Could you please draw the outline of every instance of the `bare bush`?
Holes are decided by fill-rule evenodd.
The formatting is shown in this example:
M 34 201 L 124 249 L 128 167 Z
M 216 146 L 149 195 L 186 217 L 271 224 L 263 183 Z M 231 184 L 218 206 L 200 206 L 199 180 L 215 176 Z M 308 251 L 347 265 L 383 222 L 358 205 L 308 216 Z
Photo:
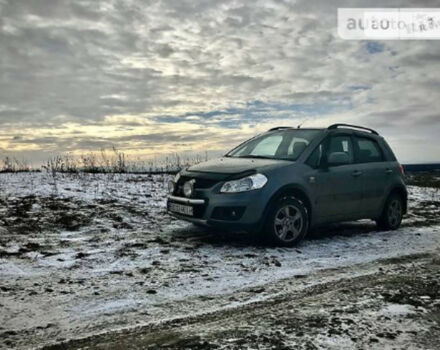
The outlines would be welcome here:
M 7 172 L 27 172 L 31 171 L 31 168 L 29 164 L 26 160 L 18 160 L 17 158 L 13 157 L 6 156 L 1 160 L 0 161 L 0 172 L 6 173 Z
M 0 172 L 38 171 L 42 170 L 50 174 L 54 177 L 56 173 L 67 173 L 71 174 L 88 173 L 92 174 L 105 173 L 114 174 L 127 173 L 150 174 L 174 174 L 184 168 L 202 161 L 208 160 L 208 153 L 203 154 L 181 155 L 177 153 L 163 157 L 144 160 L 128 156 L 114 147 L 109 150 L 102 149 L 98 152 L 92 152 L 76 156 L 70 154 L 58 155 L 48 159 L 40 168 L 34 169 L 25 161 L 19 161 L 15 158 L 7 157 L 0 161 Z

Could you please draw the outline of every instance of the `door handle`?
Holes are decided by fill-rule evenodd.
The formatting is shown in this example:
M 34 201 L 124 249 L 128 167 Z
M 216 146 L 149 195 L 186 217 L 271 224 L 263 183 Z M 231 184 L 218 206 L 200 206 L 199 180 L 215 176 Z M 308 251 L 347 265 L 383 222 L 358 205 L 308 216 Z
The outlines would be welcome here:
M 391 169 L 386 169 L 385 172 L 386 174 L 390 174 L 394 171 Z
M 362 171 L 356 170 L 352 172 L 352 176 L 357 177 L 362 175 Z

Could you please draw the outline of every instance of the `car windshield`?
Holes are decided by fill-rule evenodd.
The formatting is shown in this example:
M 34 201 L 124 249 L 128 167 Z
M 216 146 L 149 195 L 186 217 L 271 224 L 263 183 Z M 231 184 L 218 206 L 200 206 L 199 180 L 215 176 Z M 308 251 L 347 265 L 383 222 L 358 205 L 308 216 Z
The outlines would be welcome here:
M 320 132 L 320 130 L 300 129 L 284 129 L 266 133 L 249 140 L 239 146 L 231 151 L 226 155 L 227 157 L 248 158 L 259 158 L 276 159 L 289 160 L 296 161 L 310 143 Z

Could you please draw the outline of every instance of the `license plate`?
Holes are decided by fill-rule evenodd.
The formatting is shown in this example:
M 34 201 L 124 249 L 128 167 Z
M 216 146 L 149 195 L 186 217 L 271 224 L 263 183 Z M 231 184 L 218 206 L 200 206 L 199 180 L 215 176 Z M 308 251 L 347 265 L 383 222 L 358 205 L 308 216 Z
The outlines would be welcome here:
M 185 205 L 174 203 L 168 203 L 168 209 L 169 211 L 185 215 L 191 216 L 195 215 L 193 213 L 193 207 Z

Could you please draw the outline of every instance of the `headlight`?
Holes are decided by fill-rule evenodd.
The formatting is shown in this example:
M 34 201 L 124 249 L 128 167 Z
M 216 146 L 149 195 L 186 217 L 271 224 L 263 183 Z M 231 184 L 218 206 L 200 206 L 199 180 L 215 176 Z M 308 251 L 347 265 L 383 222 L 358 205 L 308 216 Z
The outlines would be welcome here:
M 169 194 L 173 194 L 176 188 L 177 182 L 179 181 L 180 177 L 180 172 L 176 174 L 173 180 L 168 181 L 168 190 Z
M 169 194 L 173 195 L 172 194 L 174 193 L 176 184 L 174 181 L 170 180 L 168 183 L 168 190 Z
M 220 191 L 222 193 L 233 193 L 249 191 L 259 189 L 263 187 L 267 182 L 267 177 L 262 174 L 256 174 L 237 180 L 229 181 L 225 183 L 222 187 Z
M 185 183 L 183 187 L 183 192 L 186 198 L 187 197 L 191 197 L 193 194 L 194 190 L 194 186 L 195 180 L 191 180 L 186 182 Z

